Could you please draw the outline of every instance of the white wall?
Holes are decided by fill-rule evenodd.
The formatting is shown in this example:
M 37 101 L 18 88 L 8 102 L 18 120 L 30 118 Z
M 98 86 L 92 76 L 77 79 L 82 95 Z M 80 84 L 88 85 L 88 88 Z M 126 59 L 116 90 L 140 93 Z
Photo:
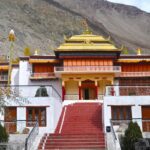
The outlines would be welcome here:
M 150 103 L 150 97 L 148 96 L 105 96 L 104 99 L 104 120 L 105 128 L 106 130 L 106 126 L 110 126 L 111 112 L 111 105 L 119 106 L 122 105 L 122 106 L 127 105 L 133 105 L 131 106 L 132 108 L 132 118 L 142 118 L 141 104 L 142 105 L 149 105 Z M 139 122 L 138 122 L 142 130 L 142 124 L 140 120 Z
M 21 60 L 19 63 L 19 85 L 28 85 L 29 83 L 29 79 L 31 72 L 31 70 L 28 60 Z
M 32 64 L 29 64 L 28 60 L 21 60 L 19 64 L 19 77 L 18 75 L 19 80 L 18 84 L 21 85 L 39 85 L 37 86 L 42 85 L 52 85 L 57 91 L 61 96 L 62 90 L 61 85 L 61 81 L 58 79 L 53 79 L 45 81 L 43 80 L 30 80 L 30 78 L 32 71 Z M 23 95 L 31 96 L 34 94 L 31 94 L 31 90 L 29 89 L 24 87 L 20 87 L 21 90 Z M 15 82 L 13 85 L 17 85 Z M 33 87 L 33 89 L 35 95 L 35 91 Z M 12 77 L 13 80 L 14 76 L 14 74 Z M 15 73 L 15 70 L 14 71 Z
M 18 67 L 14 67 L 12 68 L 11 77 L 11 85 L 18 85 L 19 83 L 19 68 Z
M 62 108 L 62 104 L 61 100 L 56 98 L 57 97 L 36 97 L 32 98 L 28 98 L 25 100 L 29 102 L 26 102 L 21 105 L 18 105 L 20 104 L 13 102 L 8 104 L 10 105 L 7 106 L 16 106 L 17 108 L 17 120 L 26 120 L 26 107 L 30 106 L 35 107 L 33 106 L 39 107 L 46 106 L 46 120 L 47 126 L 45 127 L 39 127 L 39 130 L 40 134 L 49 133 L 54 133 L 56 127 L 60 116 L 61 114 Z M 17 126 L 17 131 L 22 132 L 23 128 L 27 127 L 25 122 L 22 123 L 19 123 Z M 2 115 L 1 114 L 0 119 L 4 120 L 4 116 Z M 9 99 L 8 101 L 10 101 Z

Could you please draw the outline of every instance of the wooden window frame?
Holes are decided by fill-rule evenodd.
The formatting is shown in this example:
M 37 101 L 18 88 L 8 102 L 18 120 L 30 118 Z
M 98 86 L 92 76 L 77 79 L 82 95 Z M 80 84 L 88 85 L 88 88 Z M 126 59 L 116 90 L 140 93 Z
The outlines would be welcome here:
M 111 106 L 111 115 L 112 121 L 114 119 L 115 120 L 131 120 L 132 118 L 132 110 L 131 106 Z M 119 111 L 120 113 L 119 109 L 122 109 L 123 111 L 123 118 L 120 118 L 120 116 Z M 127 111 L 129 107 L 130 109 L 130 116 L 131 117 L 127 118 Z M 115 109 L 117 113 L 116 117 L 117 115 L 116 119 L 113 118 L 115 118 L 114 115 L 115 110 L 114 112 Z
M 46 107 L 26 107 L 26 121 L 27 119 L 26 125 L 27 127 L 31 127 L 34 125 L 29 125 L 28 122 L 28 116 L 29 118 L 28 110 L 31 109 L 32 109 L 32 120 L 29 121 L 35 121 L 35 110 L 38 110 L 38 118 L 40 118 L 38 121 L 39 125 L 39 127 L 46 127 L 47 125 L 47 111 Z M 41 121 L 41 109 L 43 109 L 44 108 L 45 114 L 45 118 L 44 122 L 45 120 L 45 125 L 41 125 L 42 119 Z

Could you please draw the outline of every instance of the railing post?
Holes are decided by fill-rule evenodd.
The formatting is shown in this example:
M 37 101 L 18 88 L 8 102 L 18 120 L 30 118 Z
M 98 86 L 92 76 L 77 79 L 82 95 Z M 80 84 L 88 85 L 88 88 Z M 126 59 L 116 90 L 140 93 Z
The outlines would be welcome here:
M 26 137 L 25 144 L 25 150 L 28 150 L 28 141 Z

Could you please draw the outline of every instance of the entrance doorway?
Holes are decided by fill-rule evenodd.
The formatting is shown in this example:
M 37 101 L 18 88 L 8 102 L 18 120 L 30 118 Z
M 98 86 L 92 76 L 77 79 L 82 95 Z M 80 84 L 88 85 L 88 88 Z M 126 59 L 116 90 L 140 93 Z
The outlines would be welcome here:
M 84 90 L 84 99 L 86 99 L 86 100 L 90 98 L 89 94 L 89 90 L 90 89 L 86 88 Z
M 5 114 L 4 118 L 5 122 L 5 126 L 8 133 L 15 133 L 16 131 L 16 124 L 17 114 L 17 110 L 16 112 L 17 108 L 15 107 L 6 107 L 5 110 Z
M 96 99 L 95 95 L 95 91 L 94 88 L 83 88 L 83 99 L 87 100 L 92 99 L 90 100 Z
M 91 100 L 96 99 L 97 95 L 96 97 L 96 91 L 95 82 L 90 80 L 85 80 L 87 81 L 83 81 L 82 84 L 81 88 L 82 90 L 82 99 L 87 100 Z

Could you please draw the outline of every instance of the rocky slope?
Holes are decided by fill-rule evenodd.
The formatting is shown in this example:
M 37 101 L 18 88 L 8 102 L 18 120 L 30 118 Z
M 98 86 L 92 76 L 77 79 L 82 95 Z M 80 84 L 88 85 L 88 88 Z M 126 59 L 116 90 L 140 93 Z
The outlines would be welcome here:
M 25 0 L 27 1 L 19 0 L 0 0 L 0 54 L 6 54 L 9 50 L 10 44 L 7 39 L 8 34 L 10 29 L 13 28 L 15 31 L 16 37 L 16 41 L 14 47 L 15 52 L 14 55 L 18 55 L 23 52 L 24 47 L 30 47 L 32 51 L 39 48 L 41 53 L 52 53 L 52 49 L 56 48 L 59 44 L 63 42 L 63 36 L 65 35 L 69 36 L 73 34 L 78 34 L 82 32 L 82 19 L 87 18 L 89 25 L 95 34 L 101 34 L 105 36 L 109 36 L 109 34 L 118 46 L 125 45 L 129 48 L 131 52 L 138 47 L 142 48 L 144 53 L 150 53 L 149 48 L 150 50 L 150 14 L 144 12 L 134 7 L 111 3 L 103 0 Z

